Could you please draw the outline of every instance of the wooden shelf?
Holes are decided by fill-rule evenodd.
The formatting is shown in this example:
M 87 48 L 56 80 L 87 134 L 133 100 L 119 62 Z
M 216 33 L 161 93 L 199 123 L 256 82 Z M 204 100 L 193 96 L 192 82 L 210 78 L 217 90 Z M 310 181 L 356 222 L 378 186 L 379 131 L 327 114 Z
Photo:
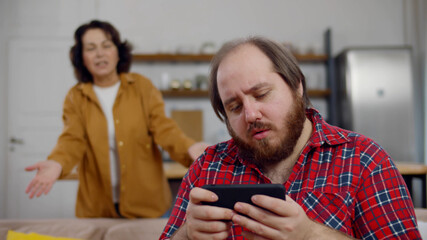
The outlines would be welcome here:
M 150 62 L 210 62 L 214 55 L 212 54 L 134 54 L 133 56 L 133 60 L 135 61 Z
M 328 56 L 324 54 L 324 55 L 307 54 L 305 55 L 296 54 L 295 56 L 298 61 L 301 62 L 326 62 L 328 60 Z
M 214 55 L 212 54 L 133 54 L 133 61 L 146 62 L 210 62 Z M 320 55 L 309 54 L 305 55 L 295 55 L 298 61 L 303 62 L 326 62 L 328 58 L 327 55 Z
M 308 89 L 307 92 L 308 96 L 312 98 L 320 98 L 329 97 L 329 96 L 331 93 L 332 92 L 328 89 Z
M 193 98 L 208 97 L 209 95 L 207 90 L 161 90 L 163 97 L 168 98 L 174 98 L 172 97 L 179 98 Z M 309 97 L 316 98 L 320 98 L 327 97 L 331 94 L 329 89 L 308 89 L 307 93 Z
M 207 90 L 162 90 L 161 92 L 164 98 L 165 97 L 176 97 L 180 98 L 195 97 L 208 97 L 209 95 Z

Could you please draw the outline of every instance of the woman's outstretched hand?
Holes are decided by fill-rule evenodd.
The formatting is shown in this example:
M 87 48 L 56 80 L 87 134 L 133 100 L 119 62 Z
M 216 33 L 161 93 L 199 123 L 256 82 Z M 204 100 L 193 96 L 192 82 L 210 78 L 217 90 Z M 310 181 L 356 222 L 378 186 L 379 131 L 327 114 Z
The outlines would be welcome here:
M 41 161 L 33 165 L 29 166 L 24 169 L 27 171 L 32 171 L 37 170 L 36 176 L 30 182 L 26 189 L 26 193 L 29 194 L 30 199 L 34 197 L 34 196 L 39 197 L 44 193 L 46 195 L 51 189 L 56 180 L 58 179 L 62 171 L 62 166 L 58 162 L 51 160 L 47 160 Z

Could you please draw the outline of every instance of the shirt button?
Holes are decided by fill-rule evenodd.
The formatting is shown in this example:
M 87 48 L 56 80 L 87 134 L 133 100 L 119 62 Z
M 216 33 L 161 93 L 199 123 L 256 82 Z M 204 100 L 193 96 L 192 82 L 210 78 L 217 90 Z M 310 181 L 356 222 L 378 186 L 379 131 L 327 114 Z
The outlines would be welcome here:
M 118 144 L 120 147 L 124 145 L 123 141 L 119 141 Z
M 122 166 L 122 169 L 125 169 L 126 167 L 126 165 L 124 163 Z
M 146 148 L 150 148 L 152 146 L 150 144 L 146 144 Z
M 114 123 L 119 124 L 119 120 L 118 119 L 114 121 L 116 122 Z
M 125 187 L 123 185 L 121 188 L 121 191 L 125 191 Z

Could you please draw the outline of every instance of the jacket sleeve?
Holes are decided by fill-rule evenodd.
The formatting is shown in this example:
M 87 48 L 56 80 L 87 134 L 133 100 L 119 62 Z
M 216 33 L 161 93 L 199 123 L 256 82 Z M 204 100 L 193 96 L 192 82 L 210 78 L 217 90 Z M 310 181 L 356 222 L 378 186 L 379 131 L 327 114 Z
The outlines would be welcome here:
M 149 132 L 153 137 L 155 143 L 168 152 L 171 158 L 187 167 L 191 165 L 192 160 L 188 153 L 188 148 L 196 142 L 187 136 L 185 134 L 179 127 L 175 121 L 165 115 L 164 102 L 160 92 L 148 79 L 144 79 L 147 80 L 143 82 L 144 86 L 140 86 L 142 91 L 143 105 L 145 109 L 145 113 L 147 116 Z
M 63 130 L 57 141 L 56 145 L 48 157 L 48 159 L 56 161 L 62 165 L 62 172 L 59 178 L 62 178 L 70 174 L 73 168 L 83 157 L 87 144 L 87 139 L 85 136 L 85 132 L 84 121 L 79 107 L 81 104 L 77 103 L 74 95 L 77 93 L 72 88 L 68 93 L 63 104 Z

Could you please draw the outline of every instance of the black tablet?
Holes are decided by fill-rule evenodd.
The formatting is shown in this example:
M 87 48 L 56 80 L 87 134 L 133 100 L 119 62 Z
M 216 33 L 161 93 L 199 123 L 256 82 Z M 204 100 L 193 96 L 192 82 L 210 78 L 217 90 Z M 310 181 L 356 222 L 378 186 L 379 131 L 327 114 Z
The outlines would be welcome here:
M 202 202 L 202 204 L 221 207 L 233 209 L 236 202 L 243 202 L 247 203 L 252 204 L 251 197 L 258 194 L 265 195 L 285 200 L 286 192 L 285 187 L 281 184 L 221 184 L 217 185 L 205 185 L 201 187 L 213 192 L 217 195 L 219 199 L 215 202 Z

